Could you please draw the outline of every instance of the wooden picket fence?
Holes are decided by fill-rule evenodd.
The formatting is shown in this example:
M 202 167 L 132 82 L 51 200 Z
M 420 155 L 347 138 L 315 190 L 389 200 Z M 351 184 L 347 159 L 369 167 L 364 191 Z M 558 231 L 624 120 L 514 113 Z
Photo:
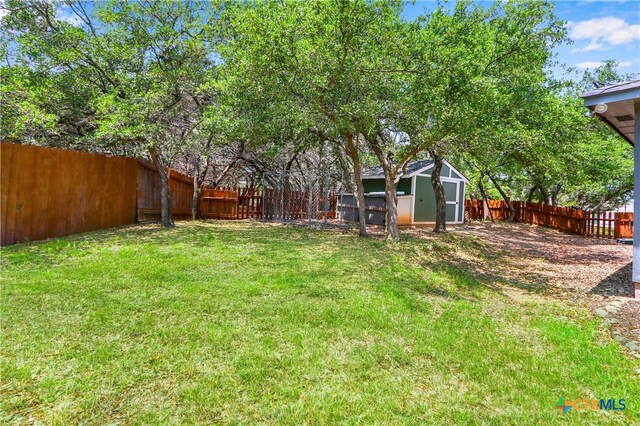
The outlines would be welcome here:
M 224 219 L 228 220 L 239 219 L 290 220 L 309 219 L 309 193 L 304 191 L 273 189 L 229 187 L 220 187 L 216 188 L 202 188 L 200 202 L 200 217 L 208 219 Z M 324 219 L 324 197 L 319 197 L 312 204 L 311 219 Z M 336 218 L 337 195 L 332 192 L 327 200 L 327 218 Z
M 512 203 L 515 210 L 514 222 L 525 223 L 543 226 L 574 234 L 599 238 L 633 238 L 633 213 L 611 212 L 598 212 L 565 207 L 554 206 L 536 203 L 513 201 Z M 491 214 L 485 213 L 485 205 L 483 200 L 465 200 L 465 210 L 470 220 L 491 219 L 495 221 L 503 221 L 509 218 L 509 209 L 506 202 L 498 200 L 487 200 L 487 207 Z
M 244 188 L 242 189 L 238 189 L 237 219 L 263 219 L 263 190 L 259 188 Z

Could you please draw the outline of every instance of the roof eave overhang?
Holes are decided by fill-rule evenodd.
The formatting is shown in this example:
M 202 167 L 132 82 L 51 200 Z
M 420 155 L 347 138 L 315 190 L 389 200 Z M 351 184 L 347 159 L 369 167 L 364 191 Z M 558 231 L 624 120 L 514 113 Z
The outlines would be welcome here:
M 628 103 L 632 104 L 640 102 L 640 86 L 611 93 L 606 93 L 588 96 L 583 97 L 585 107 L 595 112 L 595 107 L 599 104 L 607 104 L 609 105 L 619 103 Z M 606 114 L 596 113 L 596 115 L 606 123 L 631 145 L 634 146 L 634 143 L 629 136 L 622 132 L 618 126 L 608 118 Z
M 627 142 L 632 146 L 635 146 L 634 142 L 625 134 L 621 132 L 617 126 L 613 123 L 605 116 L 602 114 L 595 113 L 598 117 L 608 125 L 619 135 Z M 589 107 L 590 110 L 593 111 L 595 107 Z

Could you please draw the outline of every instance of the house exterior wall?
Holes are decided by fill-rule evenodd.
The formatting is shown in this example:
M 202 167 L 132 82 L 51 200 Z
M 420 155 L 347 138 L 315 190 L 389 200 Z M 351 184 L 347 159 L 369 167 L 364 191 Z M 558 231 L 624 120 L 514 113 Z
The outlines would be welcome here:
M 634 155 L 634 206 L 640 206 L 640 103 L 634 103 L 634 116 L 635 120 L 634 127 L 635 136 Z M 634 232 L 633 239 L 633 252 L 632 275 L 632 281 L 634 282 L 635 292 L 634 294 L 635 298 L 640 298 L 640 232 Z

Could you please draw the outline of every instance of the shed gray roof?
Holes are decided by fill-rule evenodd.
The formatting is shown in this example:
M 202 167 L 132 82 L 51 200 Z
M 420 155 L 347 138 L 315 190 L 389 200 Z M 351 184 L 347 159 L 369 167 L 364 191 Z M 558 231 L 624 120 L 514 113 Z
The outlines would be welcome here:
M 409 163 L 406 168 L 406 173 L 401 178 L 410 178 L 424 171 L 433 166 L 434 162 L 433 160 L 420 160 Z M 379 166 L 363 169 L 362 179 L 379 179 L 384 178 L 384 174 L 382 168 Z M 443 164 L 447 166 L 454 172 L 461 177 L 464 182 L 469 183 L 468 179 L 446 160 L 443 160 Z
M 407 165 L 405 177 L 411 177 L 413 174 L 434 164 L 434 160 L 422 160 L 418 161 L 411 162 Z M 375 166 L 363 170 L 362 177 L 367 178 L 383 176 L 384 174 L 381 166 Z

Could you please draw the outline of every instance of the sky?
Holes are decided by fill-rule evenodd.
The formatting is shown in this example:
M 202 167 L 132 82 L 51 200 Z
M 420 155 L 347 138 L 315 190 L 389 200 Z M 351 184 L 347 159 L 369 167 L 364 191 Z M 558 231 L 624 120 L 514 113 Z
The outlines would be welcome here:
M 630 0 L 624 1 L 616 0 L 602 1 L 580 0 L 555 1 L 555 13 L 561 19 L 567 22 L 570 37 L 573 43 L 560 46 L 555 49 L 558 62 L 574 68 L 580 73 L 586 69 L 592 69 L 596 67 L 605 59 L 613 59 L 620 63 L 618 70 L 621 74 L 640 74 L 640 0 Z M 406 5 L 404 14 L 407 19 L 412 19 L 419 15 L 434 9 L 436 5 L 436 1 L 417 1 L 412 5 Z M 559 66 L 552 69 L 555 76 L 559 78 L 565 71 Z M 487 5 L 491 2 L 479 2 Z

